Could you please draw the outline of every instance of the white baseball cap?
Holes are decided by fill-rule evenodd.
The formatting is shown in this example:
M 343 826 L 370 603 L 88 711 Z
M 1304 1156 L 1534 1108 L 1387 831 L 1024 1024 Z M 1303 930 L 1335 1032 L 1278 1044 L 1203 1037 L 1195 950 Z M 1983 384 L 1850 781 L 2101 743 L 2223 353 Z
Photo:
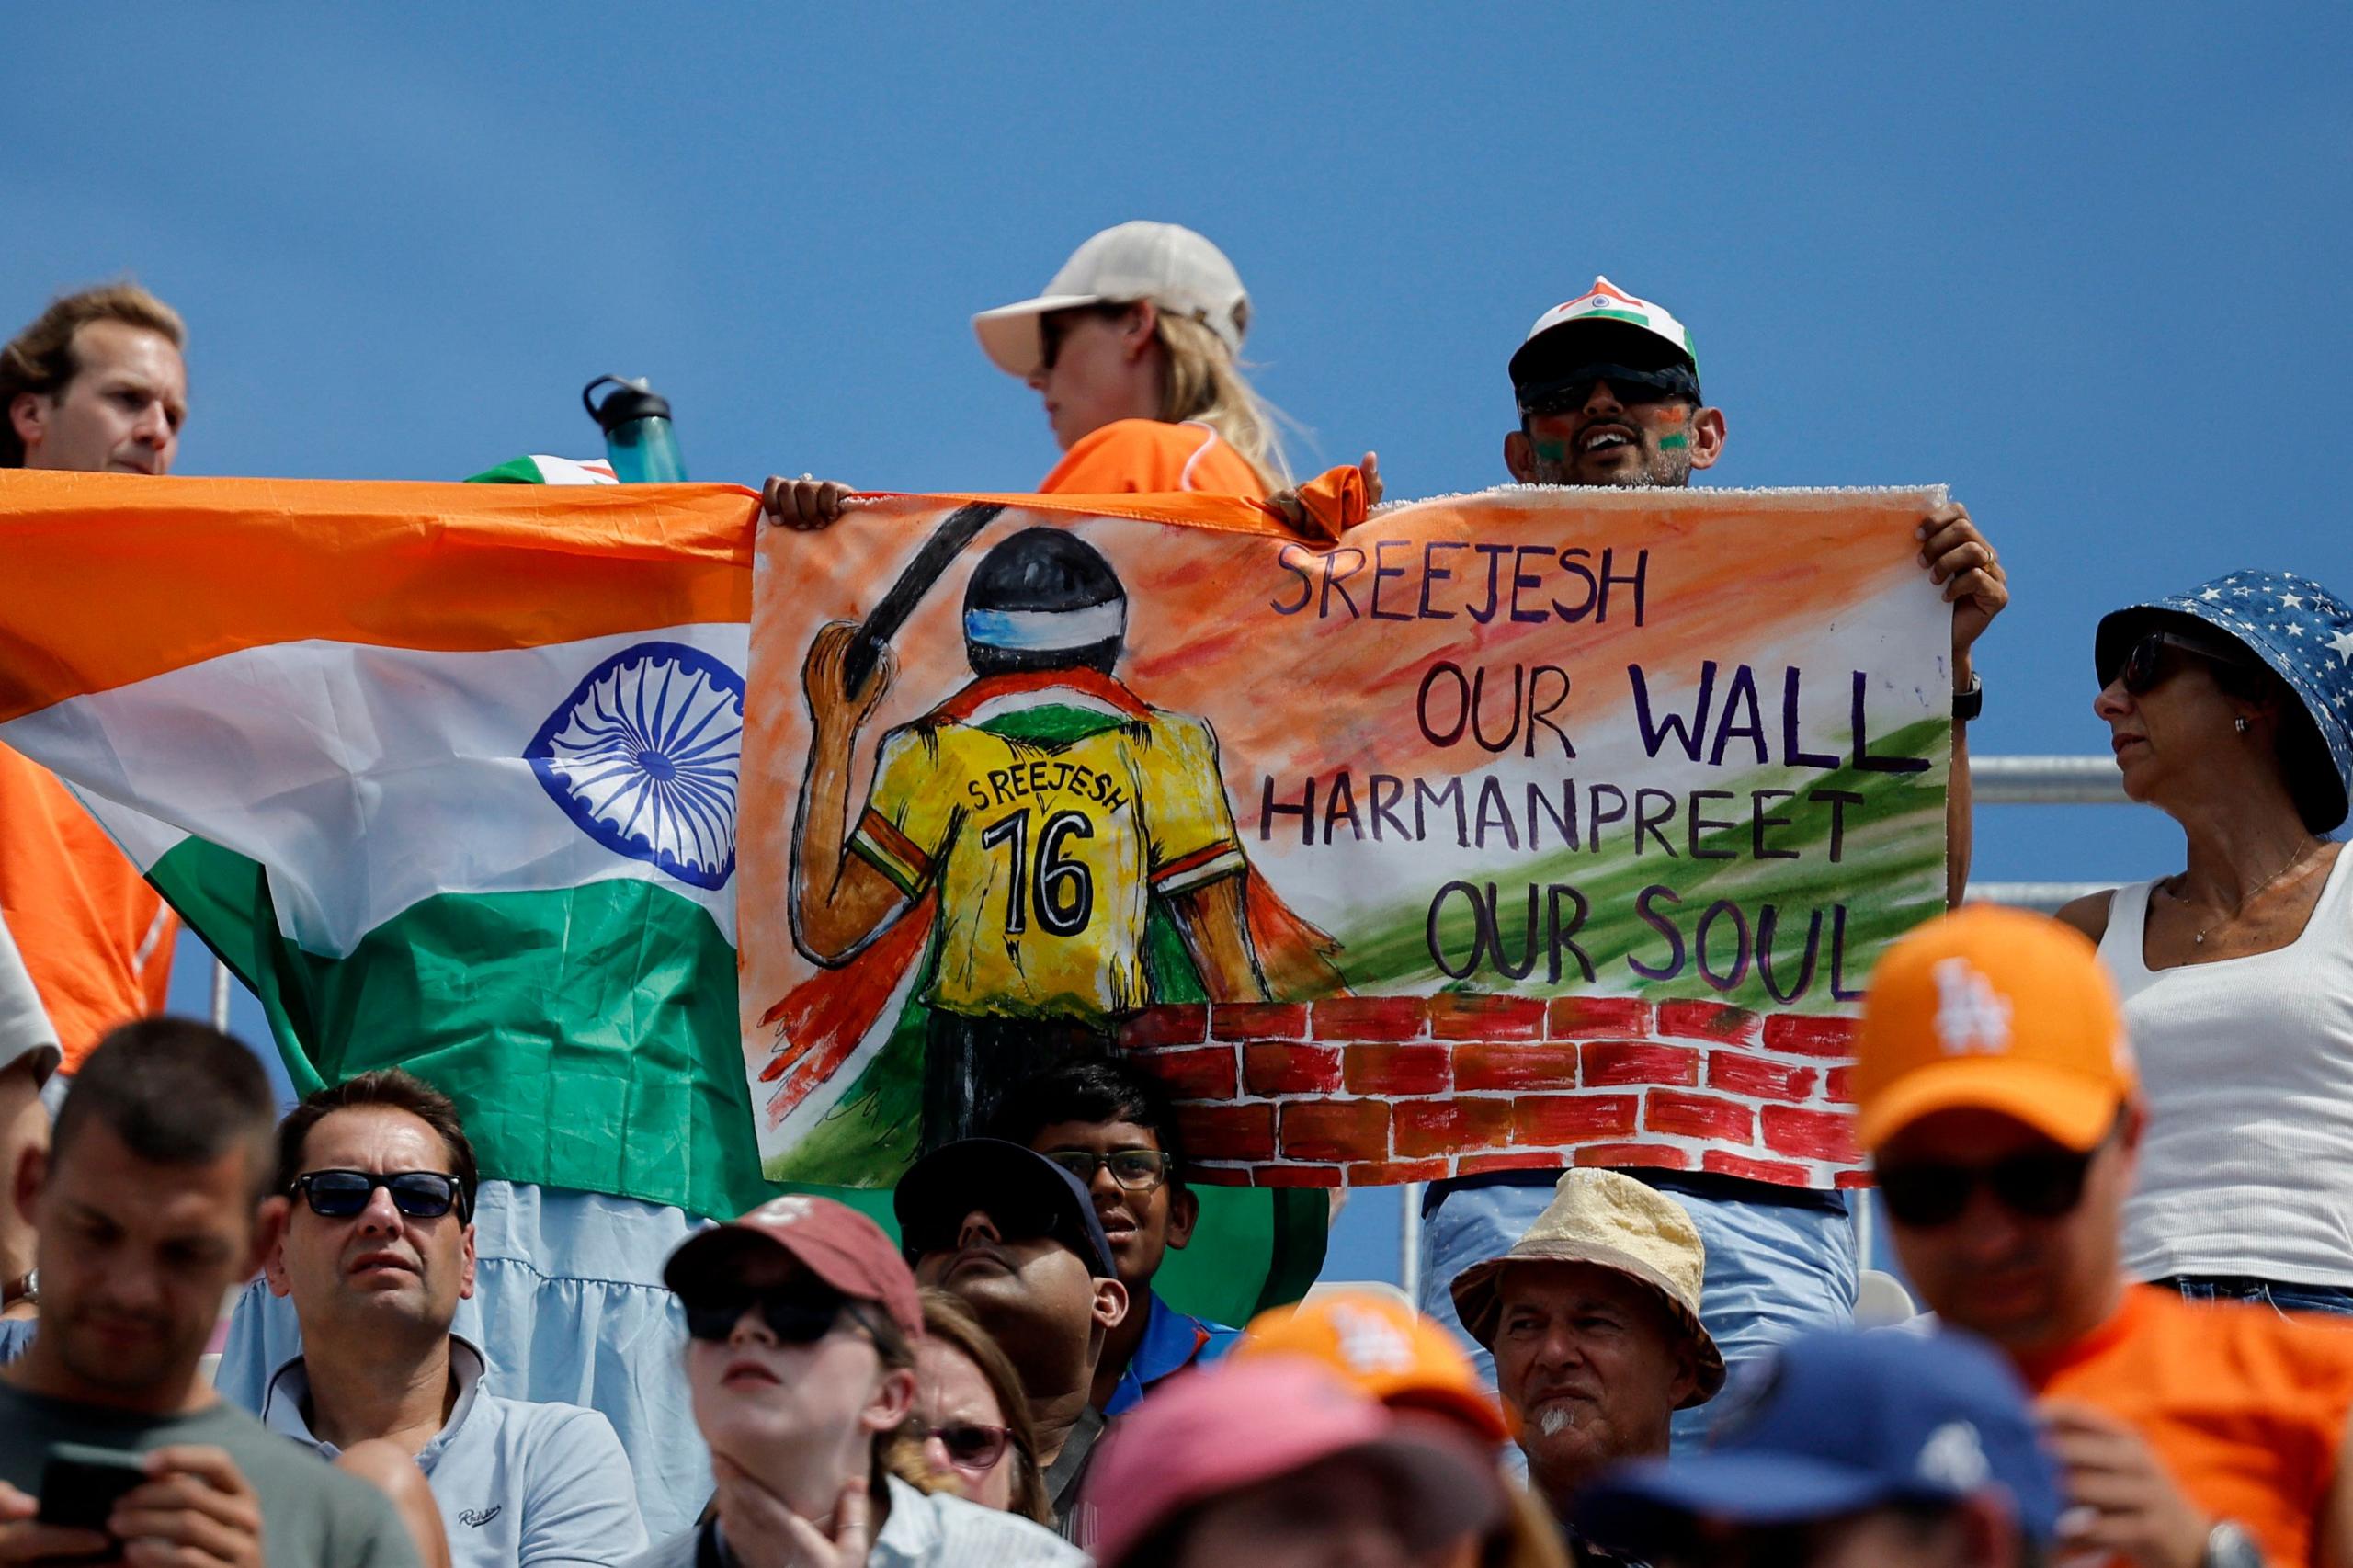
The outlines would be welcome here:
M 1598 275 L 1586 293 L 1551 308 L 1537 319 L 1510 362 L 1510 374 L 1516 387 L 1541 379 L 1547 367 L 1557 363 L 1565 356 L 1563 341 L 1573 335 L 1561 329 L 1598 327 L 1623 341 L 1627 330 L 1659 340 L 1698 373 L 1697 357 L 1688 328 L 1661 306 L 1629 294 Z
M 1150 300 L 1164 310 L 1203 322 L 1238 356 L 1249 318 L 1249 299 L 1230 259 L 1203 235 L 1179 225 L 1132 220 L 1094 234 L 1074 252 L 1038 297 L 978 313 L 972 318 L 976 335 L 990 359 L 1007 373 L 1026 379 L 1039 370 L 1044 353 L 1040 317 L 1048 312 L 1093 305 Z

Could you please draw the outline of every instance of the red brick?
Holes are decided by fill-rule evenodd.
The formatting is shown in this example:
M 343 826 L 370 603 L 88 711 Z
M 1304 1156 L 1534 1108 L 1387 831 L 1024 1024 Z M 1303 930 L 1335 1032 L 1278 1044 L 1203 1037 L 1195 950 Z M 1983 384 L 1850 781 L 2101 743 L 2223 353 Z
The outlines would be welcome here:
M 1308 1011 L 1306 1004 L 1246 1003 L 1222 1003 L 1211 1008 L 1210 1023 L 1213 1038 L 1224 1040 L 1302 1040 L 1307 1036 Z
M 1203 1004 L 1172 1004 L 1148 1007 L 1125 1022 L 1120 1033 L 1121 1046 L 1129 1051 L 1147 1051 L 1165 1046 L 1199 1044 L 1207 1040 L 1208 1007 Z
M 1416 1096 L 1443 1093 L 1450 1087 L 1450 1049 L 1442 1045 L 1358 1045 L 1344 1049 L 1345 1083 L 1350 1093 L 1395 1096 Z
M 1340 1162 L 1386 1159 L 1390 1152 L 1390 1108 L 1385 1101 L 1369 1100 L 1293 1101 L 1280 1108 L 1280 1145 L 1285 1161 Z
M 1765 1019 L 1752 1011 L 1710 1001 L 1666 1001 L 1658 1006 L 1657 1031 L 1672 1038 L 1696 1038 L 1733 1042 L 1752 1042 L 1758 1040 Z
M 1711 1088 L 1764 1098 L 1795 1101 L 1804 1100 L 1813 1094 L 1818 1075 L 1815 1069 L 1791 1066 L 1736 1050 L 1721 1049 L 1710 1051 L 1707 1082 Z
M 1314 1002 L 1312 1010 L 1313 1038 L 1328 1041 L 1397 1041 L 1419 1039 L 1425 1034 L 1428 999 L 1418 996 L 1391 997 L 1334 997 Z
M 1701 1053 L 1696 1048 L 1640 1042 L 1589 1043 L 1582 1047 L 1582 1084 L 1587 1086 L 1673 1085 L 1696 1085 L 1699 1081 Z
M 1719 1096 L 1657 1089 L 1647 1096 L 1643 1125 L 1650 1131 L 1676 1135 L 1723 1140 L 1745 1144 L 1754 1142 L 1756 1114 L 1748 1106 Z
M 1453 1075 L 1457 1090 L 1573 1089 L 1577 1084 L 1578 1047 L 1574 1044 L 1466 1043 L 1454 1047 Z
M 1853 1056 L 1857 1020 L 1842 1017 L 1813 1017 L 1779 1014 L 1766 1020 L 1762 1042 L 1769 1049 L 1802 1054 L 1841 1058 Z
M 1226 1187 L 1248 1187 L 1252 1185 L 1252 1168 L 1248 1166 L 1228 1165 L 1204 1165 L 1195 1162 L 1189 1162 L 1185 1172 L 1186 1180 L 1190 1184 Z
M 1446 1040 L 1534 1040 L 1543 1039 L 1547 1006 L 1542 999 L 1469 994 L 1441 993 L 1431 996 L 1428 1008 L 1433 1037 Z
M 1618 1142 L 1586 1144 L 1575 1150 L 1575 1164 L 1584 1166 L 1687 1169 L 1690 1167 L 1690 1158 L 1686 1151 L 1670 1145 Z
M 1199 1160 L 1258 1161 L 1275 1157 L 1275 1108 L 1270 1105 L 1181 1107 L 1179 1116 L 1188 1156 Z
M 1354 1164 L 1347 1168 L 1347 1185 L 1351 1187 L 1367 1187 L 1394 1185 L 1413 1181 L 1431 1181 L 1444 1178 L 1449 1175 L 1449 1161 L 1439 1158 L 1424 1160 L 1387 1163 Z
M 1852 1079 L 1854 1070 L 1850 1067 L 1842 1066 L 1831 1069 L 1824 1075 L 1821 1097 L 1830 1102 L 1841 1105 L 1851 1105 L 1854 1100 Z
M 1541 1169 L 1559 1170 L 1563 1165 L 1563 1156 L 1557 1153 L 1527 1152 L 1519 1153 L 1472 1154 L 1461 1157 L 1457 1163 L 1459 1174 L 1468 1176 L 1511 1170 Z
M 1449 1100 L 1403 1102 L 1394 1108 L 1395 1153 L 1401 1158 L 1441 1157 L 1462 1151 L 1507 1147 L 1513 1141 L 1512 1102 L 1501 1099 L 1460 1098 Z
M 1761 1114 L 1764 1144 L 1775 1153 L 1800 1158 L 1820 1159 L 1841 1165 L 1855 1165 L 1860 1157 L 1854 1141 L 1852 1117 L 1843 1112 L 1802 1109 L 1778 1106 L 1765 1108 Z
M 1557 1040 L 1602 1037 L 1642 1038 L 1652 1032 L 1653 1010 L 1649 1003 L 1631 998 L 1578 996 L 1557 998 L 1550 1004 L 1547 1037 Z
M 1868 1188 L 1875 1185 L 1870 1171 L 1859 1169 L 1839 1171 L 1836 1176 L 1835 1184 L 1838 1188 L 1852 1189 Z
M 1237 1096 L 1238 1075 L 1234 1047 L 1220 1045 L 1199 1048 L 1158 1051 L 1138 1057 L 1139 1063 L 1167 1086 L 1171 1094 L 1180 1100 L 1231 1101 Z
M 1343 1173 L 1336 1165 L 1278 1165 L 1258 1167 L 1255 1173 L 1256 1186 L 1263 1188 L 1282 1187 L 1337 1188 L 1343 1185 Z
M 1638 1101 L 1633 1095 L 1558 1095 L 1520 1096 L 1514 1101 L 1513 1142 L 1525 1146 L 1559 1147 L 1634 1131 Z
M 1336 1093 L 1341 1085 L 1341 1053 L 1337 1048 L 1283 1044 L 1252 1044 L 1244 1047 L 1244 1081 L 1251 1095 L 1267 1096 Z
M 1806 1187 L 1812 1184 L 1812 1174 L 1805 1167 L 1787 1163 L 1752 1159 L 1720 1150 L 1710 1150 L 1703 1154 L 1701 1165 L 1705 1171 L 1783 1186 Z

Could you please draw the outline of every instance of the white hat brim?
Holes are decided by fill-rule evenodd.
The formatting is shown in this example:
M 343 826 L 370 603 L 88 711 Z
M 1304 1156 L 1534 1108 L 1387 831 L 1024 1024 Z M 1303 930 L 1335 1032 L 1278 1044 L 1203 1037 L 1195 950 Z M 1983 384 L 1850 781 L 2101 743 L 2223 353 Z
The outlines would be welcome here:
M 1025 381 L 1040 369 L 1044 348 L 1040 319 L 1045 313 L 1105 302 L 1100 295 L 1046 295 L 978 312 L 972 321 L 982 348 L 993 363 L 1010 375 Z

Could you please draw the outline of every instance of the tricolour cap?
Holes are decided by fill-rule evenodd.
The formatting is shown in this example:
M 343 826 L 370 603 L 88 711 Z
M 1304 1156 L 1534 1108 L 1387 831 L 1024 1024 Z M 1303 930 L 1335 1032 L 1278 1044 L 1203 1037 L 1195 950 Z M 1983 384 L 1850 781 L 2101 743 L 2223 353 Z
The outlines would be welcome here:
M 1688 1521 L 1700 1517 L 1754 1528 L 1800 1523 L 1902 1503 L 1944 1504 L 1993 1492 L 2004 1496 L 2023 1534 L 2044 1545 L 2054 1539 L 2063 1504 L 2056 1469 L 2040 1445 L 2026 1392 L 2007 1360 L 1975 1341 L 1955 1334 L 1873 1333 L 1809 1334 L 1745 1365 L 1722 1397 L 1704 1453 L 1621 1466 L 1580 1494 L 1574 1523 L 1597 1544 L 1638 1556 L 1687 1538 Z
M 870 1218 L 836 1201 L 802 1193 L 773 1199 L 732 1221 L 699 1232 L 675 1250 L 665 1267 L 664 1282 L 684 1301 L 728 1293 L 735 1284 L 737 1268 L 747 1250 L 776 1246 L 788 1253 L 821 1280 L 847 1298 L 878 1303 L 911 1342 L 923 1338 L 923 1318 L 914 1275 L 891 1238 Z
M 1684 1405 L 1702 1403 L 1717 1392 L 1726 1373 L 1722 1357 L 1699 1315 L 1706 1248 L 1688 1211 L 1671 1197 L 1616 1171 L 1585 1168 L 1563 1172 L 1551 1203 L 1506 1254 L 1472 1265 L 1456 1277 L 1449 1288 L 1461 1323 L 1475 1341 L 1491 1347 L 1500 1320 L 1502 1279 L 1508 1269 L 1562 1264 L 1583 1264 L 1613 1269 L 1654 1291 L 1669 1320 L 1689 1340 L 1699 1361 L 1699 1381 Z
M 1220 1494 L 1269 1481 L 1343 1455 L 1359 1455 L 1382 1469 L 1416 1551 L 1427 1551 L 1487 1527 L 1501 1516 L 1505 1495 L 1492 1458 L 1452 1426 L 1427 1415 L 1392 1411 L 1312 1360 L 1290 1355 L 1221 1363 L 1166 1381 L 1153 1396 L 1112 1426 L 1089 1470 L 1082 1504 L 1096 1508 L 1095 1559 L 1111 1568 L 1183 1511 Z
M 1249 300 L 1233 263 L 1207 238 L 1181 225 L 1133 220 L 1094 234 L 1073 254 L 1038 297 L 981 312 L 972 318 L 976 335 L 991 360 L 1009 374 L 1025 379 L 1040 369 L 1044 352 L 1040 318 L 1048 312 L 1098 304 L 1152 301 L 1163 310 L 1202 322 L 1238 357 L 1249 320 Z
M 1696 378 L 1699 368 L 1688 330 L 1662 306 L 1629 294 L 1597 275 L 1587 292 L 1552 307 L 1537 319 L 1508 364 L 1514 387 L 1526 387 L 1579 365 L 1606 360 L 1656 362 L 1628 364 L 1631 369 L 1662 369 L 1676 362 L 1688 366 Z
M 2104 1139 L 2137 1079 L 2115 992 L 2092 944 L 2079 932 L 2040 915 L 1991 905 L 1975 905 L 1929 921 L 1890 949 L 1870 975 L 1853 1071 L 1859 1142 L 1875 1151 L 1904 1128 L 1932 1112 L 1956 1108 L 1985 1109 L 2011 1117 L 2070 1149 L 2089 1152 Z
M 943 1250 L 964 1216 L 977 1210 L 987 1213 L 1008 1233 L 1029 1231 L 1051 1235 L 1086 1262 L 1096 1279 L 1117 1277 L 1111 1248 L 1088 1189 L 1065 1167 L 1021 1144 L 1000 1139 L 971 1138 L 949 1143 L 918 1160 L 899 1181 L 892 1200 L 909 1264 L 929 1250 Z
M 1426 1410 L 1455 1418 L 1488 1442 L 1504 1442 L 1510 1435 L 1495 1397 L 1483 1389 L 1474 1368 L 1450 1334 L 1404 1301 L 1367 1290 L 1348 1290 L 1314 1297 L 1292 1308 L 1273 1308 L 1253 1319 L 1228 1358 L 1235 1362 L 1267 1355 L 1303 1356 L 1323 1363 L 1353 1385 L 1392 1408 Z

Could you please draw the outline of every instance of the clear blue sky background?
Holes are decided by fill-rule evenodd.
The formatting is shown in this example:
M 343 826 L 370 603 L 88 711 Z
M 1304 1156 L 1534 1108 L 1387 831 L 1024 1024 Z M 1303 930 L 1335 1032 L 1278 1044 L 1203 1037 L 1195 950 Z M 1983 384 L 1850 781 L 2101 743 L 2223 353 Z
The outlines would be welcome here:
M 523 451 L 597 452 L 577 391 L 599 371 L 649 376 L 672 400 L 695 477 L 747 481 L 806 469 L 873 488 L 1026 488 L 1056 456 L 1036 399 L 983 361 L 964 323 L 972 311 L 1031 294 L 1094 229 L 1139 215 L 1195 225 L 1228 249 L 1255 297 L 1259 385 L 1311 430 L 1295 455 L 1309 469 L 1378 449 L 1396 497 L 1494 483 L 1511 410 L 1502 366 L 1531 318 L 1602 272 L 1690 323 L 1731 440 L 1710 482 L 1743 485 L 1949 482 L 2004 553 L 2017 597 L 1984 645 L 1982 752 L 2095 752 L 2088 638 L 2100 611 L 2244 564 L 2294 567 L 2353 592 L 2343 476 L 2353 216 L 2353 7 L 2330 5 L 1733 6 L 497 6 L 17 7 L 0 47 L 0 330 L 12 330 L 57 289 L 130 270 L 190 320 L 194 402 L 180 472 L 446 479 Z M 2154 812 L 1998 808 L 1980 816 L 1978 874 L 1992 879 L 2148 876 L 2173 867 L 2178 840 Z M 1370 1194 L 1343 1217 L 1334 1269 L 1361 1278 L 1394 1268 L 1394 1196 Z M 179 985 L 199 1008 L 207 967 L 188 952 Z

